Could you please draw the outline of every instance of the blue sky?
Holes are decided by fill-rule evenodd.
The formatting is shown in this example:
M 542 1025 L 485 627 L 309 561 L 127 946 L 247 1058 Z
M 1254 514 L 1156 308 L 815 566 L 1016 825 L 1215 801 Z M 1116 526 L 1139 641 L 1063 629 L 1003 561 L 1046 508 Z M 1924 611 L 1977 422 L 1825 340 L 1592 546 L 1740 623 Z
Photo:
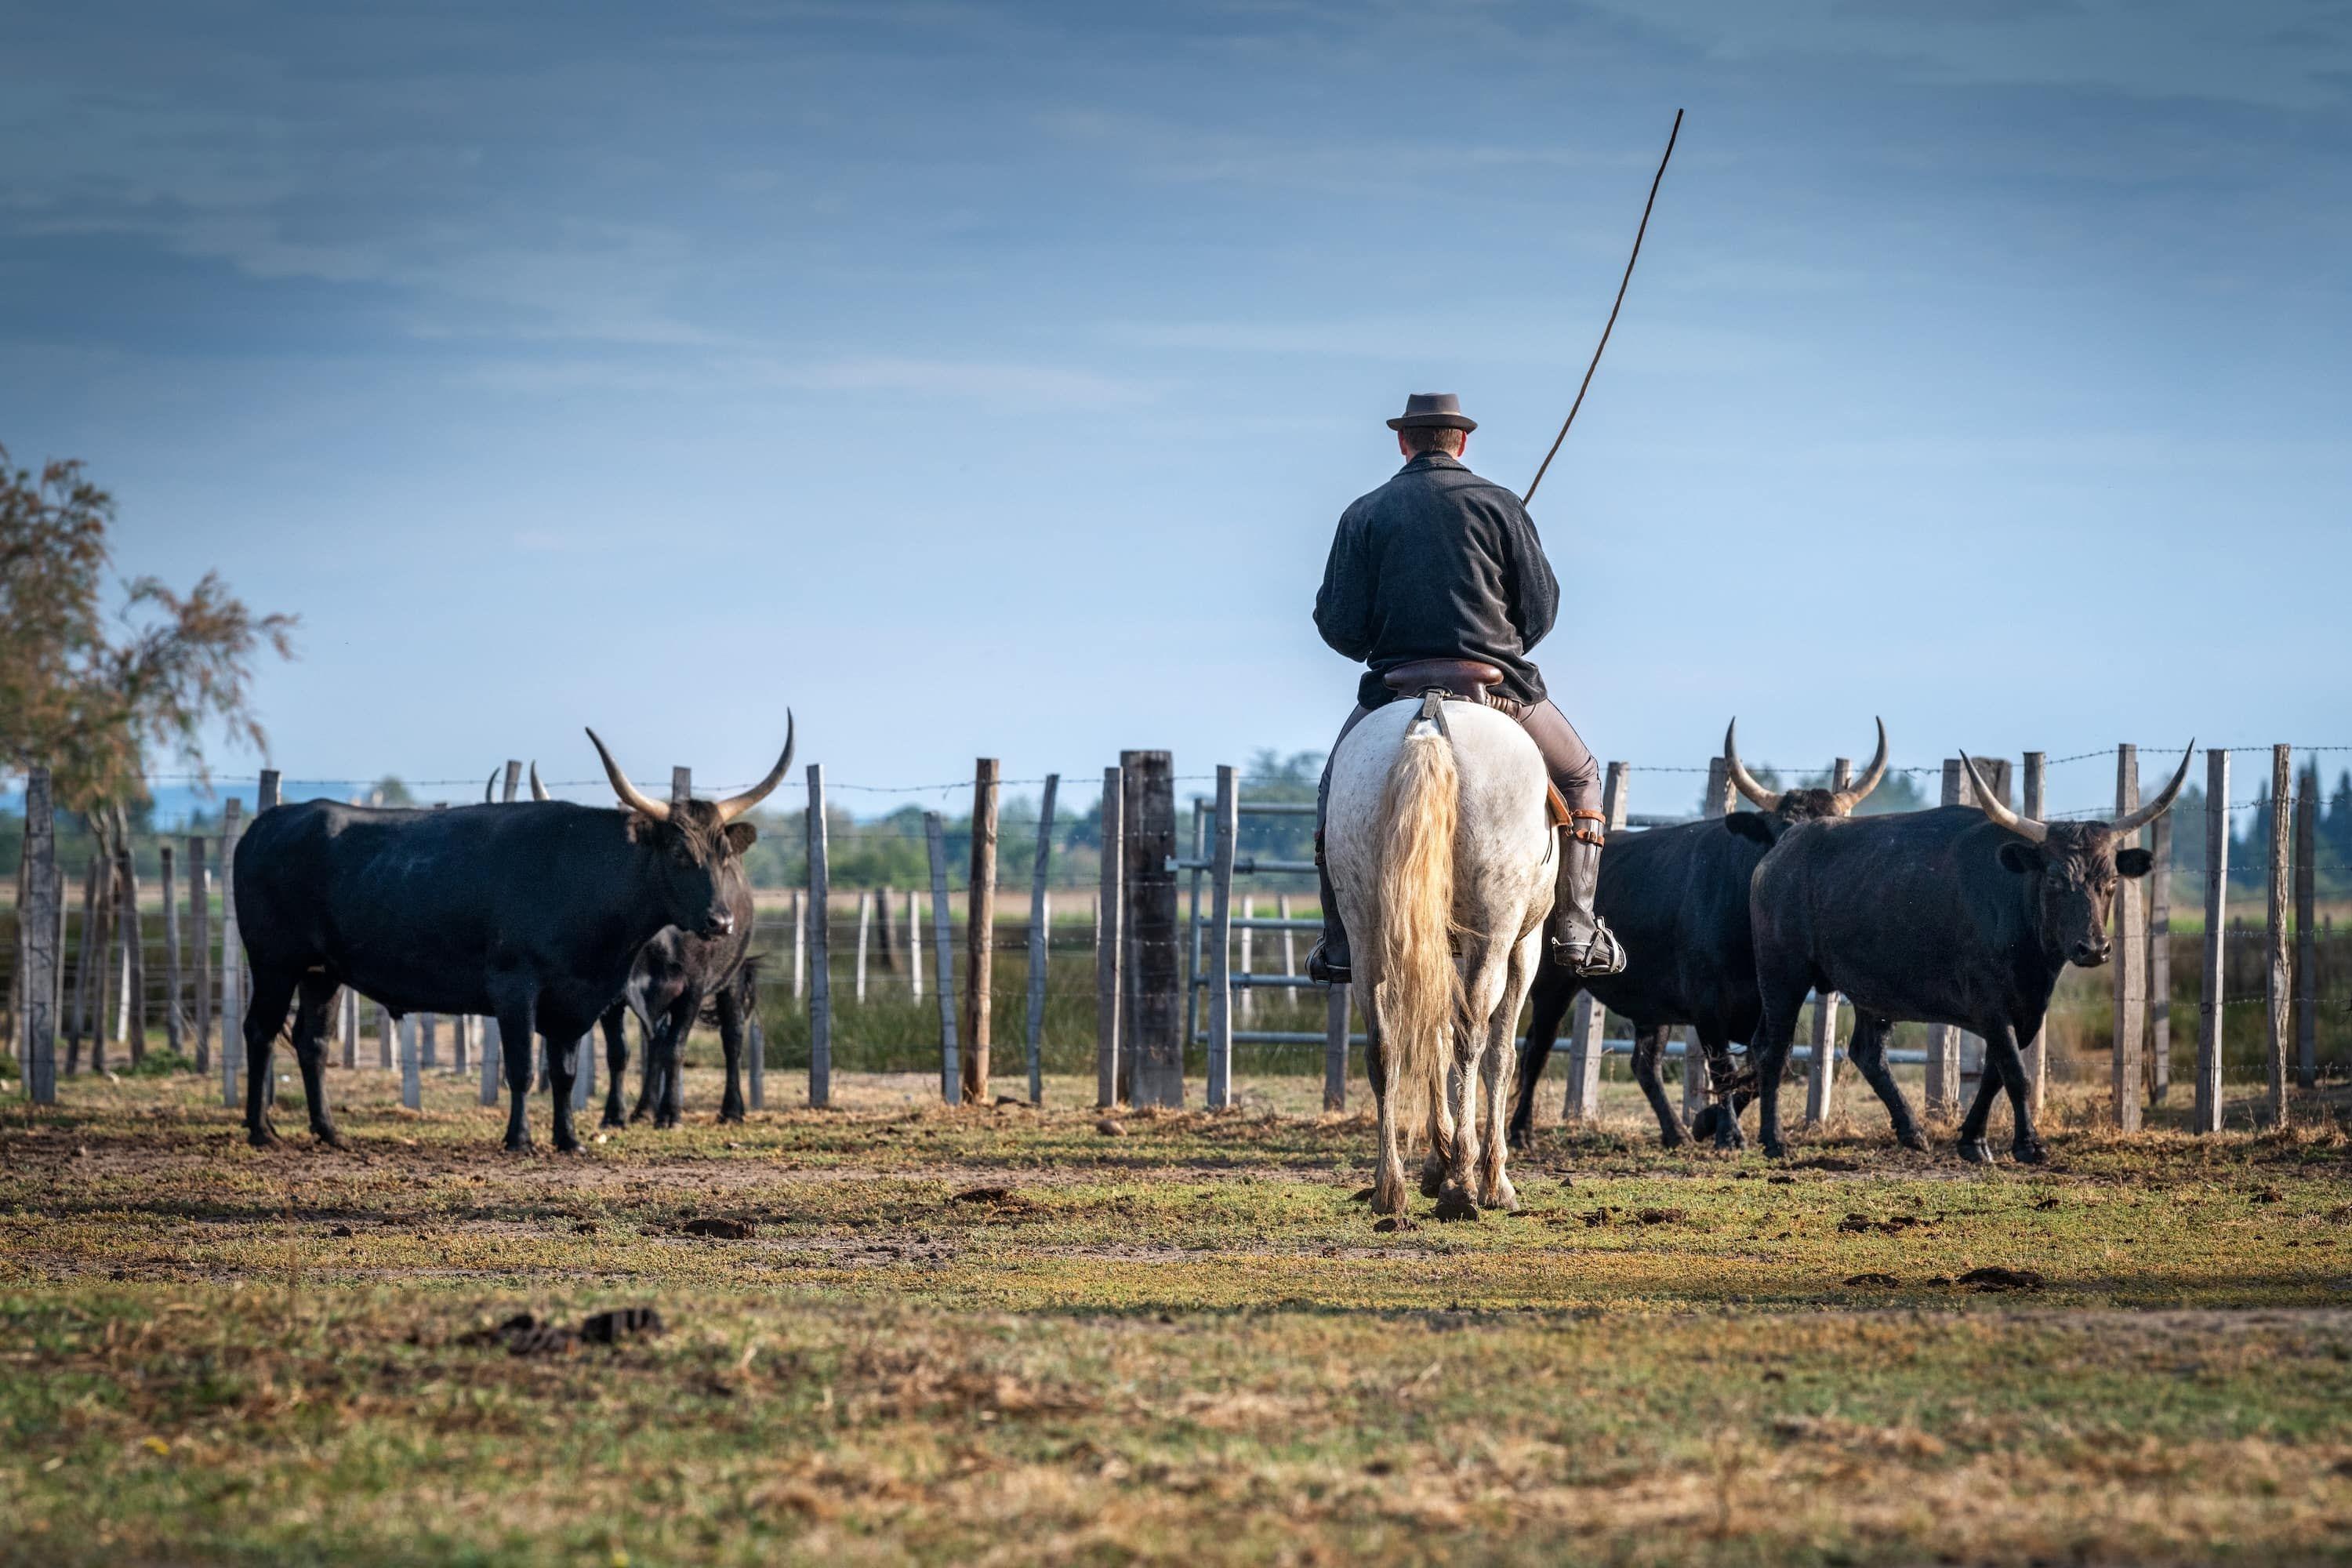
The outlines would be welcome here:
M 2352 555 L 2352 5 L 2019 0 L 1938 8 L 1842 0 L 1559 5 L 394 6 L 85 5 L 17 15 L 0 58 L 0 438 L 20 462 L 78 455 L 121 500 L 119 564 L 183 581 L 216 565 L 254 605 L 302 614 L 301 661 L 264 670 L 258 690 L 278 763 L 301 777 L 477 778 L 507 754 L 584 779 L 592 722 L 640 775 L 756 776 L 796 708 L 806 757 L 846 784 L 966 777 L 973 755 L 1089 778 L 1124 745 L 1173 748 L 1180 770 L 1328 742 L 1353 681 L 1307 621 L 1333 520 L 1396 464 L 1381 422 L 1411 389 L 1454 389 L 1481 421 L 1472 465 L 1523 487 L 1574 393 L 1675 108 L 1689 113 L 1615 342 L 1535 510 L 1568 605 L 1539 658 L 1563 704 L 1603 757 L 1700 763 L 1735 711 L 1753 758 L 1811 766 L 1868 750 L 1870 715 L 1885 714 L 1900 761 L 2140 742 L 2352 742 L 2342 605 Z

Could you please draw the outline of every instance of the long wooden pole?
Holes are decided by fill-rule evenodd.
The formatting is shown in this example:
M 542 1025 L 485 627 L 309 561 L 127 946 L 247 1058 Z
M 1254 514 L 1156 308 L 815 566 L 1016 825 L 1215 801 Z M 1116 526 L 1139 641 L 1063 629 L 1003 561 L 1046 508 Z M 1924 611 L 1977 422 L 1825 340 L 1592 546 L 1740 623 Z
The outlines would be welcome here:
M 165 993 L 163 1013 L 167 1048 L 176 1056 L 184 1052 L 181 925 L 174 886 L 174 852 L 170 843 L 159 846 L 159 879 L 164 926 Z
M 2227 894 L 2231 833 L 2228 807 L 2230 785 L 2230 753 L 2225 748 L 2208 750 L 2205 930 L 2200 992 L 2199 1041 L 2192 1130 L 2201 1133 L 2220 1131 L 2222 1125 L 2223 1018 L 2225 1014 Z
M 45 765 L 26 769 L 23 850 L 24 900 L 18 910 L 20 966 L 17 978 L 18 1041 L 26 1097 L 34 1104 L 49 1105 L 57 1101 L 56 1041 L 63 952 L 62 930 L 63 888 L 57 863 L 50 773 Z
M 1059 774 L 1048 773 L 1044 784 L 1037 830 L 1028 938 L 1027 1010 L 1025 1023 L 1025 1049 L 1031 1104 L 1042 1104 L 1042 1046 L 1050 954 L 1051 922 L 1048 881 Z
M 238 1078 L 243 1063 L 241 973 L 234 891 L 234 863 L 243 803 L 234 795 L 225 803 L 219 859 L 219 883 L 222 894 L 220 998 L 222 1088 L 225 1106 L 233 1109 L 239 1107 Z
M 972 817 L 966 940 L 967 958 L 962 1021 L 963 1048 L 961 1065 L 961 1100 L 966 1104 L 986 1104 L 990 1100 L 991 1037 L 994 896 L 996 881 L 999 760 L 982 757 L 976 762 Z
M 1232 971 L 1234 871 L 1237 834 L 1237 784 L 1234 768 L 1220 763 L 1215 773 L 1214 837 L 1210 942 L 1209 1032 L 1207 1044 L 1205 1104 L 1211 1109 L 1222 1109 L 1230 1103 L 1230 1080 L 1234 1023 Z
M 192 835 L 187 838 L 188 864 L 188 888 L 193 950 L 193 1017 L 195 1069 L 200 1076 L 209 1073 L 212 1027 L 212 977 L 210 935 L 210 888 L 206 870 L 205 840 L 203 835 Z
M 1105 768 L 1100 813 L 1100 869 L 1096 929 L 1097 1024 L 1097 1053 L 1098 1108 L 1108 1109 L 1118 1104 L 1121 1024 L 1123 928 L 1122 900 L 1124 858 L 1123 778 L 1119 766 Z
M 832 1043 L 829 969 L 829 893 L 828 840 L 822 763 L 807 765 L 806 844 L 808 883 L 810 984 L 808 996 L 811 1049 L 808 1097 L 812 1108 L 829 1107 Z
M 2118 879 L 2113 912 L 2113 996 L 2114 1047 L 2111 1061 L 2111 1103 L 2116 1129 L 2126 1133 L 2138 1131 L 2145 1095 L 2144 1046 L 2146 1030 L 2147 942 L 2144 880 L 2136 877 Z M 2118 816 L 2136 810 L 2141 802 L 2136 746 L 2126 742 L 2117 747 L 2116 809 Z M 2139 835 L 2136 832 L 2118 843 L 2117 848 L 2137 846 Z
M 2268 829 L 2268 929 L 2266 934 L 2267 1063 L 2273 1125 L 2284 1128 L 2287 1121 L 2289 1080 L 2288 1065 L 2292 1005 L 2288 935 L 2291 866 L 2289 799 L 2293 787 L 2291 746 L 2283 743 L 2273 748 Z

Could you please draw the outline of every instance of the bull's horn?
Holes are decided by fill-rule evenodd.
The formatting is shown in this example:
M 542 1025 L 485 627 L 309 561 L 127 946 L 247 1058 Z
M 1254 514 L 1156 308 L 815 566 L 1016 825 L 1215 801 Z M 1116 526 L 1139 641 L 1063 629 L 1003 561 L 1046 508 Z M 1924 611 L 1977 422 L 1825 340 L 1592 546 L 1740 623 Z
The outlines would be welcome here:
M 2195 751 L 2193 738 L 2173 777 L 2158 795 L 2126 816 L 2108 824 L 2112 832 L 2118 836 L 2133 833 L 2154 820 L 2169 807 L 2185 783 Z
M 1769 812 L 1779 808 L 1783 795 L 1765 788 L 1748 773 L 1738 756 L 1736 745 L 1736 717 L 1727 727 L 1724 748 L 1724 755 L 1728 773 L 1737 789 L 1761 810 Z
M 530 764 L 529 778 L 532 801 L 537 802 L 546 802 L 553 798 L 539 778 L 534 759 Z
M 1978 771 L 1972 760 L 1962 751 L 1960 759 L 1972 783 L 1976 804 L 1989 819 L 2036 843 L 2047 841 L 2049 830 L 2045 824 L 2017 813 L 2000 801 Z
M 1883 718 L 1876 720 L 1877 734 L 1876 752 L 1863 777 L 1844 789 L 1834 792 L 1834 800 L 1840 815 L 1847 815 L 1881 783 L 1888 764 L 1888 743 Z
M 486 782 L 484 798 L 484 804 L 492 804 L 494 788 L 503 768 L 494 768 L 493 773 Z
M 787 774 L 793 763 L 795 741 L 795 724 L 789 708 L 787 741 L 781 756 L 765 778 L 748 791 L 716 803 L 720 822 L 731 822 L 755 806 L 778 786 Z
M 585 731 L 598 753 L 617 796 L 628 807 L 656 821 L 667 822 L 670 818 L 670 806 L 666 803 L 653 800 L 638 791 L 625 774 L 592 728 Z

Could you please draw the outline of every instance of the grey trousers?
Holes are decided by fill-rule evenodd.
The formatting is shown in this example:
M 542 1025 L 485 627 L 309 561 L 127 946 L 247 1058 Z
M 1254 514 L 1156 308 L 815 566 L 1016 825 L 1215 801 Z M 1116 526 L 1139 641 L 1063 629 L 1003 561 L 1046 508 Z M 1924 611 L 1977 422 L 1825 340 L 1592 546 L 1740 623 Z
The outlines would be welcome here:
M 1602 796 L 1601 768 L 1571 724 L 1549 699 L 1524 710 L 1518 721 L 1537 746 L 1552 784 L 1559 789 L 1570 810 L 1601 811 Z M 1317 832 L 1321 833 L 1327 806 L 1331 762 L 1328 755 L 1318 790 Z M 1335 755 L 1339 745 L 1370 710 L 1359 705 L 1351 711 L 1335 741 L 1331 755 Z

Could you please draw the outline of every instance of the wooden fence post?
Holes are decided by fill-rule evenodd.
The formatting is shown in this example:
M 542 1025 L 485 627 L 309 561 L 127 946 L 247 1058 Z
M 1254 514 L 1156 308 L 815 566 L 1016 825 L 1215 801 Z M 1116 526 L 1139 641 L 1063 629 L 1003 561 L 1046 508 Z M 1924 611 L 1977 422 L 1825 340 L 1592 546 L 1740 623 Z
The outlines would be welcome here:
M 2230 752 L 2222 747 L 2208 750 L 2204 962 L 2200 983 L 2200 1024 L 2192 1131 L 2201 1133 L 2220 1131 L 2222 1124 L 2222 1051 L 2226 972 L 2225 954 L 2228 878 L 2231 835 L 2229 811 Z
M 1816 992 L 1811 1042 L 1811 1053 L 1807 1095 L 1807 1125 L 1818 1128 L 1825 1126 L 1833 1113 L 1836 1070 L 1836 1035 L 1841 999 L 1837 992 Z M 1842 757 L 1834 759 L 1831 787 L 1842 791 L 1852 784 L 1853 760 Z
M 504 1058 L 502 1027 L 494 1016 L 487 1019 L 479 1068 L 478 1096 L 480 1104 L 487 1107 L 497 1107 L 501 1101 L 504 1068 Z M 392 1026 L 388 1015 L 380 1010 L 385 1041 L 390 1042 Z
M 358 1063 L 359 1016 L 359 995 L 355 990 L 346 986 L 341 989 L 338 1009 L 338 1022 L 342 1064 L 345 1068 L 356 1070 Z
M 571 1095 L 572 1107 L 575 1113 L 584 1111 L 593 1089 L 596 1033 L 593 1026 L 590 1031 L 583 1035 L 574 1045 L 573 1079 Z
M 423 1012 L 417 1015 L 418 1051 L 420 1071 L 429 1071 L 438 1067 L 438 1016 L 431 1012 Z
M 1051 773 L 1045 778 L 1037 830 L 1028 938 L 1027 1005 L 1025 1024 L 1025 1048 L 1031 1104 L 1042 1105 L 1042 1039 L 1046 997 L 1046 982 L 1050 961 L 1051 920 L 1048 883 L 1059 774 Z
M 233 1109 L 239 1107 L 238 1079 L 245 1054 L 241 1027 L 243 1014 L 239 942 L 234 894 L 234 867 L 242 803 L 234 795 L 225 802 L 219 860 L 219 879 L 222 896 L 220 992 L 222 1088 L 225 1106 Z
M 892 905 L 894 889 L 886 884 L 877 890 L 875 899 L 877 946 L 877 951 L 882 971 L 896 975 L 899 971 L 893 925 Z
M 159 879 L 164 926 L 165 991 L 163 1013 L 167 1049 L 178 1056 L 184 1052 L 181 930 L 173 876 L 174 864 L 173 850 L 169 842 L 159 846 Z
M 1296 977 L 1297 973 L 1295 933 L 1286 923 L 1293 919 L 1292 901 L 1287 893 L 1276 895 L 1276 917 L 1286 923 L 1281 932 L 1281 945 L 1284 976 Z
M 1171 866 L 1176 848 L 1172 756 L 1163 750 L 1122 752 L 1126 802 L 1126 924 L 1134 963 L 1130 1099 L 1135 1104 L 1181 1107 L 1184 1102 L 1181 949 L 1178 935 L 1177 879 Z
M 2170 1001 L 2171 974 L 2170 924 L 2173 861 L 2171 812 L 2166 812 L 2149 826 L 2152 864 L 2148 876 L 2147 946 L 2147 1089 L 2150 1104 L 2165 1104 L 2169 1089 L 2171 1037 Z
M 962 1037 L 961 1098 L 965 1103 L 986 1104 L 990 1099 L 994 893 L 996 889 L 999 761 L 983 757 L 976 762 L 966 941 L 967 953 Z
M 1927 1040 L 1923 1109 L 1928 1119 L 1958 1116 L 1960 1088 L 1960 1046 L 1958 1030 L 1948 1025 L 1931 1024 L 1927 1026 Z M 1966 787 L 1963 771 L 1957 757 L 1944 760 L 1939 805 L 1948 806 L 1963 804 Z
M 62 929 L 63 887 L 56 858 L 55 824 L 49 769 L 40 764 L 26 768 L 22 856 L 24 902 L 18 910 L 17 1015 L 21 1075 L 26 1098 L 32 1104 L 53 1105 L 57 1100 L 56 1042 L 63 952 Z
M 122 981 L 125 1005 L 123 1036 L 133 1068 L 145 1058 L 147 1016 L 143 927 L 140 892 L 130 827 L 126 815 L 118 808 L 114 811 L 117 883 L 122 913 L 118 923 L 122 947 Z
M 2048 1073 L 2047 1047 L 2047 1021 L 2036 1030 L 2031 1040 L 2022 1043 L 2029 1107 L 2038 1115 L 2044 1103 Z M 2021 809 L 2025 816 L 2043 821 L 2046 812 L 2047 752 L 2036 751 L 2023 753 Z
M 792 902 L 793 942 L 793 996 L 797 1003 L 805 995 L 806 920 L 803 895 L 800 889 L 794 889 Z
M 2316 1039 L 2315 865 L 2319 779 L 2315 758 L 2305 776 L 2295 805 L 2294 935 L 2295 1024 L 2298 1086 L 2306 1089 L 2316 1087 Z
M 2288 1058 L 2292 1005 L 2288 935 L 2291 865 L 2289 798 L 2293 790 L 2291 746 L 2283 743 L 2273 748 L 2269 818 L 2267 968 L 2267 1059 L 2273 1126 L 2284 1127 L 2288 1119 Z
M 1232 952 L 1233 885 L 1238 823 L 1236 778 L 1232 765 L 1216 766 L 1213 868 L 1211 952 L 1205 1103 L 1209 1109 L 1223 1109 L 1230 1103 L 1230 1078 L 1234 1025 Z
M 79 1074 L 84 1037 L 90 1035 L 97 983 L 95 974 L 100 925 L 100 858 L 93 847 L 85 866 L 82 917 L 77 962 L 74 966 L 73 997 L 68 1029 L 68 1046 L 65 1072 L 68 1077 Z
M 1681 1028 L 1675 1032 L 1684 1042 L 1682 1113 L 1686 1123 L 1710 1100 L 1711 1079 L 1704 1053 L 1692 1031 Z M 1701 815 L 1706 818 L 1722 818 L 1737 808 L 1737 797 L 1725 758 L 1718 756 L 1710 759 Z
M 944 1104 L 958 1103 L 961 1089 L 955 994 L 952 981 L 952 930 L 943 837 L 943 824 L 940 812 L 925 813 L 925 827 L 932 890 L 933 937 L 937 973 L 935 988 L 940 1027 L 940 1089 Z
M 755 992 L 753 1010 L 747 1027 L 747 1046 L 750 1053 L 749 1074 L 749 1101 L 751 1110 L 764 1110 L 764 1076 L 765 1039 Z
M 209 1074 L 212 1026 L 212 977 L 210 935 L 210 887 L 206 872 L 205 842 L 203 835 L 192 835 L 187 838 L 188 889 L 193 950 L 193 1018 L 194 1067 L 199 1075 Z
M 401 1104 L 411 1110 L 421 1110 L 421 1066 L 418 1046 L 418 1015 L 412 1014 L 400 1020 L 398 1026 L 401 1077 Z
M 919 918 L 919 895 L 917 889 L 910 888 L 907 893 L 905 906 L 908 960 L 911 999 L 918 1002 L 923 1000 L 924 989 L 923 966 L 923 939 Z
M 829 889 L 828 843 L 822 763 L 807 765 L 806 849 L 808 865 L 810 1059 L 808 1097 L 811 1107 L 824 1108 L 830 1105 L 831 1026 L 829 973 Z
M 2144 879 L 2119 878 L 2112 917 L 2114 1052 L 2111 1060 L 2111 1108 L 2118 1130 L 2128 1133 L 2139 1130 L 2145 1092 L 2144 1047 L 2147 1025 L 2147 935 Z M 2136 745 L 2126 743 L 2117 746 L 2116 812 L 2119 816 L 2137 809 L 2140 795 Z M 2137 832 L 2118 842 L 2117 849 L 2138 845 Z
M 868 956 L 874 898 L 871 889 L 859 889 L 856 909 L 857 929 L 854 974 L 854 998 L 861 1005 L 866 1001 Z
M 1201 895 L 1206 872 L 1211 800 L 1196 795 L 1192 800 L 1191 868 L 1185 920 L 1184 1008 L 1181 1039 L 1188 1051 L 1196 1038 L 1206 1039 L 1200 1028 L 1200 1010 L 1207 988 L 1202 982 L 1205 957 L 1205 933 L 1202 922 Z
M 1570 1015 L 1566 1092 L 1562 1110 L 1562 1121 L 1571 1124 L 1590 1123 L 1598 1118 L 1606 1010 L 1589 992 L 1579 992 Z M 1603 835 L 1612 837 L 1625 828 L 1629 805 L 1630 765 L 1624 761 L 1607 763 L 1603 795 Z
M 471 1061 L 470 1049 L 472 1046 L 476 1022 L 475 1016 L 460 1014 L 451 1017 L 451 1058 L 449 1070 L 453 1076 L 462 1077 L 467 1074 Z
M 1097 1107 L 1108 1110 L 1118 1105 L 1119 1078 L 1123 937 L 1122 900 L 1125 853 L 1122 769 L 1106 767 L 1100 809 L 1100 869 L 1095 930 L 1097 994 Z
M 1238 934 L 1238 973 L 1255 974 L 1255 923 L 1257 918 L 1257 908 L 1254 894 L 1242 898 L 1240 908 L 1242 925 Z M 1243 985 L 1234 999 L 1235 1010 L 1241 1025 L 1245 1028 L 1251 1026 L 1255 1009 L 1255 987 Z

